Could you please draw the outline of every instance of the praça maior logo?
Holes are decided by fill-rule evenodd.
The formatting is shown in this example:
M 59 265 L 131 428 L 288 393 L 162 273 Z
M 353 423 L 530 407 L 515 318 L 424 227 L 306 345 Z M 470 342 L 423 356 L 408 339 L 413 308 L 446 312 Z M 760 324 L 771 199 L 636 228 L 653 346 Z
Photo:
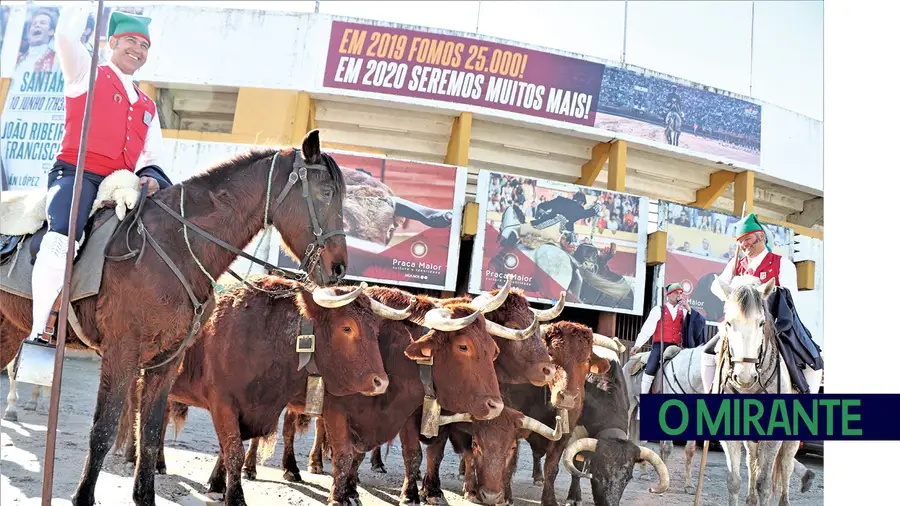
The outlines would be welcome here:
M 692 293 L 693 289 L 693 286 L 691 282 L 687 280 L 683 280 L 681 283 L 684 293 L 688 294 Z
M 428 251 L 428 247 L 424 242 L 420 241 L 415 241 L 411 246 L 410 250 L 413 256 L 417 258 L 421 258 L 425 256 Z
M 508 269 L 514 269 L 518 266 L 519 260 L 516 255 L 512 253 L 509 253 L 505 255 L 503 262 L 504 266 Z

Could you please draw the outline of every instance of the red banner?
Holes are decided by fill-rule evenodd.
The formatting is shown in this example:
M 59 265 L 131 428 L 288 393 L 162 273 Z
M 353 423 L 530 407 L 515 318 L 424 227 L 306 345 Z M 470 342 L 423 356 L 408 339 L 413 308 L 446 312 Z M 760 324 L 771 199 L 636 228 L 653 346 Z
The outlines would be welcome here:
M 457 167 L 338 152 L 331 153 L 343 171 L 347 187 L 347 195 L 344 201 L 344 229 L 347 235 L 349 278 L 443 290 L 455 288 L 462 209 L 465 191 L 465 170 Z M 279 255 L 279 266 L 297 270 L 299 266 L 282 251 Z
M 333 21 L 323 85 L 327 87 L 347 89 L 467 104 L 592 126 L 604 69 L 602 64 L 520 47 L 430 32 L 339 21 Z

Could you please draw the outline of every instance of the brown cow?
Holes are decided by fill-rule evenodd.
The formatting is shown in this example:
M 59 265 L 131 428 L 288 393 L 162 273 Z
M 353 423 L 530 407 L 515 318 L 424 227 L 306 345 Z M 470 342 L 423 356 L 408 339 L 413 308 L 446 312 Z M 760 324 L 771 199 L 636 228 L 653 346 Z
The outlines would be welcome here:
M 422 406 L 425 390 L 416 361 L 432 357 L 432 375 L 437 400 L 445 409 L 444 414 L 467 413 L 475 419 L 488 419 L 498 416 L 500 409 L 483 414 L 480 398 L 486 393 L 492 396 L 488 403 L 502 408 L 493 365 L 500 348 L 488 337 L 488 333 L 521 340 L 527 336 L 526 331 L 507 328 L 482 317 L 481 312 L 491 314 L 509 293 L 509 286 L 499 293 L 472 301 L 420 299 L 410 318 L 402 322 L 385 322 L 380 332 L 382 358 L 392 383 L 384 395 L 369 400 L 358 395 L 341 397 L 326 396 L 322 418 L 326 430 L 317 432 L 317 439 L 310 457 L 310 467 L 321 469 L 321 448 L 326 431 L 332 452 L 334 483 L 330 501 L 344 505 L 358 499 L 355 484 L 359 462 L 363 453 L 390 440 L 400 432 L 402 442 L 413 442 L 404 446 L 404 459 L 407 469 L 407 482 L 403 494 L 410 502 L 419 503 L 414 473 L 418 471 L 420 461 L 416 420 L 410 416 Z M 292 481 L 299 477 L 293 452 L 293 438 L 296 413 L 285 419 L 285 478 Z M 400 305 L 411 296 L 395 288 L 371 288 L 367 294 L 393 307 Z M 428 318 L 429 314 L 439 315 L 443 312 L 462 321 L 454 325 Z M 529 310 L 517 324 L 526 329 L 534 327 L 535 316 Z M 432 330 L 413 343 L 408 335 L 420 335 L 423 329 L 412 326 L 416 321 Z M 247 464 L 252 466 L 254 461 L 248 455 Z
M 375 396 L 384 393 L 389 384 L 378 349 L 378 332 L 382 318 L 402 319 L 410 316 L 410 310 L 398 311 L 387 307 L 363 293 L 365 286 L 308 290 L 298 283 L 273 276 L 260 276 L 250 281 L 255 288 L 240 286 L 218 298 L 215 312 L 194 343 L 187 351 L 178 376 L 169 394 L 169 400 L 209 410 L 220 442 L 220 455 L 210 479 L 209 493 L 225 493 L 225 504 L 230 505 L 245 505 L 240 480 L 241 466 L 244 460 L 243 440 L 265 436 L 274 432 L 281 412 L 291 401 L 303 403 L 306 391 L 309 365 L 300 371 L 297 364 L 304 364 L 296 350 L 298 336 L 303 335 L 303 318 L 314 322 L 315 348 L 312 359 L 322 375 L 326 391 L 333 395 L 361 394 Z
M 563 321 L 541 327 L 541 333 L 557 371 L 557 375 L 549 387 L 537 387 L 526 384 L 502 384 L 501 389 L 506 405 L 545 425 L 550 423 L 565 410 L 569 425 L 573 427 L 581 415 L 585 378 L 590 368 L 591 348 L 595 341 L 594 335 L 590 328 L 578 323 Z M 559 460 L 570 434 L 565 434 L 558 440 L 553 442 L 532 433 L 528 438 L 532 445 L 546 447 L 547 459 L 544 471 L 544 480 L 541 503 L 545 506 L 557 504 L 553 487 L 558 470 Z M 496 489 L 482 489 L 466 490 L 469 497 L 477 497 L 483 501 L 500 501 L 504 498 Z M 512 501 L 511 474 L 515 470 L 518 451 L 513 454 L 504 477 L 505 496 L 507 501 Z M 478 475 L 498 470 L 476 469 L 466 465 L 466 484 L 474 485 L 473 472 Z M 454 451 L 471 451 L 471 445 L 465 446 L 466 438 L 455 435 Z M 428 469 L 436 469 L 440 466 L 431 462 L 432 456 L 441 457 L 428 450 Z M 490 441 L 489 431 L 485 430 L 484 436 L 486 441 Z M 498 432 L 502 432 L 502 424 L 494 424 Z M 503 452 L 505 447 L 501 445 L 495 451 Z M 437 441 L 439 448 L 443 449 L 443 442 Z M 458 431 L 461 427 L 455 427 L 450 432 Z M 484 443 L 478 446 L 484 452 Z M 502 439 L 507 436 L 497 436 Z

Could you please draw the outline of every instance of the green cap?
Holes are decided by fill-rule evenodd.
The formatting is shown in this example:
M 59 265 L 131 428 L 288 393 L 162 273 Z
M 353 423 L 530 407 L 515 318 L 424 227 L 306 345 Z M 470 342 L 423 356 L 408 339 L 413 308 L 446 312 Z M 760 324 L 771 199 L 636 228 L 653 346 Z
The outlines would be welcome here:
M 675 291 L 679 290 L 683 292 L 683 288 L 681 284 L 676 282 L 677 283 L 671 283 L 667 285 L 666 286 L 666 295 L 668 295 Z
M 116 11 L 111 14 L 108 26 L 108 37 L 128 35 L 136 35 L 145 38 L 148 42 L 150 41 L 149 26 L 151 18 L 143 16 L 138 16 Z
M 737 230 L 737 238 L 738 240 L 748 234 L 756 232 L 763 232 L 766 248 L 771 251 L 768 240 L 768 236 L 765 229 L 758 219 L 757 215 L 755 213 L 751 213 L 738 223 Z

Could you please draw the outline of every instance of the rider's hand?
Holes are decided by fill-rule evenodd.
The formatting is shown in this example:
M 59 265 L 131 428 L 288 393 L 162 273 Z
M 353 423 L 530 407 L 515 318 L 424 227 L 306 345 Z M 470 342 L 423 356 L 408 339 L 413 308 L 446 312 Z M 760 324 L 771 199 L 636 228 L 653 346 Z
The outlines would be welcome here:
M 161 189 L 158 182 L 155 178 L 144 176 L 140 178 L 140 184 L 142 187 L 147 184 L 148 188 L 148 196 L 152 195 Z
M 640 348 L 639 346 L 635 346 L 631 348 L 630 352 L 630 356 L 632 356 L 639 352 Z

